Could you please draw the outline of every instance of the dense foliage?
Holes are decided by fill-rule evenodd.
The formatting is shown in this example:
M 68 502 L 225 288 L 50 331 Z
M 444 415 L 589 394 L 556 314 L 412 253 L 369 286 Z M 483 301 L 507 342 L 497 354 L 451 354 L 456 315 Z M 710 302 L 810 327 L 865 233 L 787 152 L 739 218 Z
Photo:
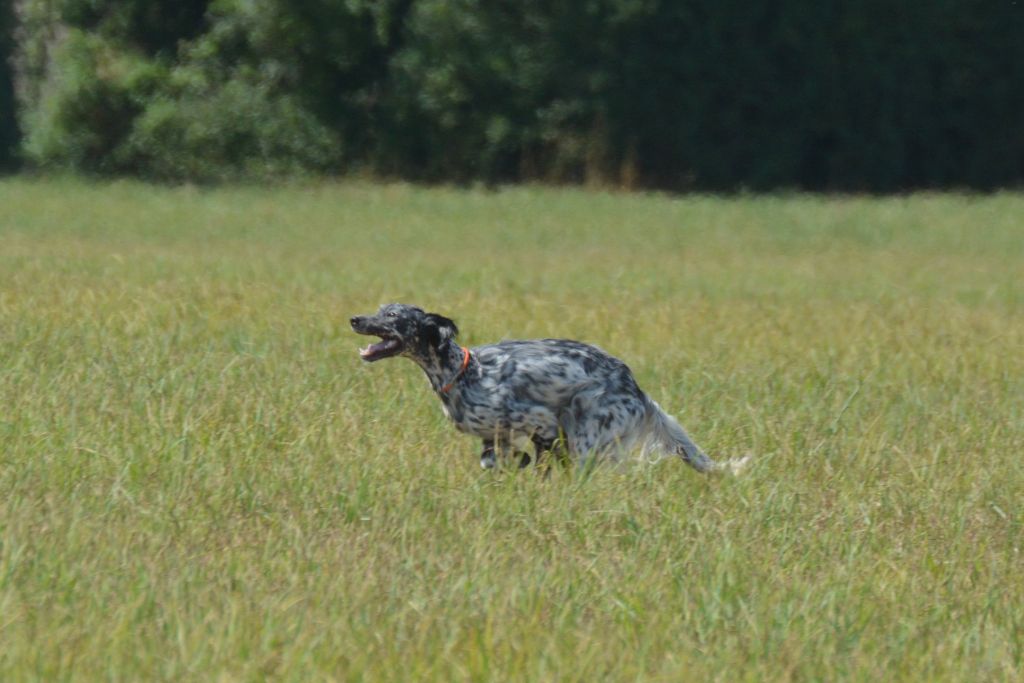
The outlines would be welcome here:
M 108 173 L 200 180 L 316 172 L 363 172 L 425 180 L 530 180 L 577 181 L 687 189 L 778 188 L 877 190 L 961 186 L 988 188 L 1021 182 L 1024 172 L 1024 5 L 970 0 L 775 2 L 628 0 L 486 3 L 475 0 L 163 0 L 21 0 L 23 22 L 37 21 L 22 33 L 22 67 L 24 153 L 34 164 Z

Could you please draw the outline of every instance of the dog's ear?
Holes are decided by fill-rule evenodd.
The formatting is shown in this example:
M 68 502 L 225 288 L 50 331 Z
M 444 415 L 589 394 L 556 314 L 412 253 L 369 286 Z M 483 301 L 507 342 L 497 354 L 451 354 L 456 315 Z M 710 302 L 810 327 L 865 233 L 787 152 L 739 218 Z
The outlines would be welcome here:
M 449 339 L 454 339 L 458 334 L 458 329 L 454 321 L 438 314 L 428 313 L 427 318 L 428 323 L 426 329 L 428 340 L 435 347 L 439 346 L 445 341 Z

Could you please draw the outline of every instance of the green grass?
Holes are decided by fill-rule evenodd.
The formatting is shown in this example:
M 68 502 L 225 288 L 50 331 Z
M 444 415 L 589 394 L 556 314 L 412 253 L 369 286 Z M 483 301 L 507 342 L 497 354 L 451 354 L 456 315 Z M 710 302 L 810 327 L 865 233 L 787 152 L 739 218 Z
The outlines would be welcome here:
M 535 189 L 491 193 L 357 184 L 210 191 L 9 179 L 0 184 L 0 680 L 486 680 L 503 681 L 1020 680 L 1024 675 L 1024 197 L 942 195 L 879 199 L 806 197 L 674 198 Z M 506 337 L 563 336 L 590 340 L 628 361 L 641 383 L 713 456 L 755 454 L 754 465 L 740 478 L 701 476 L 678 462 L 576 475 L 487 474 L 477 468 L 478 445 L 447 425 L 418 368 L 405 360 L 362 365 L 346 319 L 392 299 L 416 303 L 457 318 L 470 345 Z

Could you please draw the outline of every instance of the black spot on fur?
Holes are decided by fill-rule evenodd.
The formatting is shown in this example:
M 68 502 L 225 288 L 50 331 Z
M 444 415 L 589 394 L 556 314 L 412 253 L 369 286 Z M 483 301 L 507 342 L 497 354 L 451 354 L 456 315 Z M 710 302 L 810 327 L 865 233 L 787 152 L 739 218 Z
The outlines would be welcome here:
M 516 373 L 517 369 L 516 363 L 514 361 L 510 361 L 505 363 L 501 371 L 500 376 L 503 381 L 507 381 L 513 377 Z

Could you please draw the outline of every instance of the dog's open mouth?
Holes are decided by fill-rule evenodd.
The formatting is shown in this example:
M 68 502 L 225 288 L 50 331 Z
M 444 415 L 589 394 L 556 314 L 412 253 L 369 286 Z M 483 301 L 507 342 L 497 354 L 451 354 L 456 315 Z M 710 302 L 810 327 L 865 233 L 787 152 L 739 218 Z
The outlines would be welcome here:
M 403 346 L 400 340 L 388 337 L 382 337 L 382 341 L 375 343 L 359 350 L 361 358 L 365 361 L 371 362 L 399 354 L 403 350 Z

